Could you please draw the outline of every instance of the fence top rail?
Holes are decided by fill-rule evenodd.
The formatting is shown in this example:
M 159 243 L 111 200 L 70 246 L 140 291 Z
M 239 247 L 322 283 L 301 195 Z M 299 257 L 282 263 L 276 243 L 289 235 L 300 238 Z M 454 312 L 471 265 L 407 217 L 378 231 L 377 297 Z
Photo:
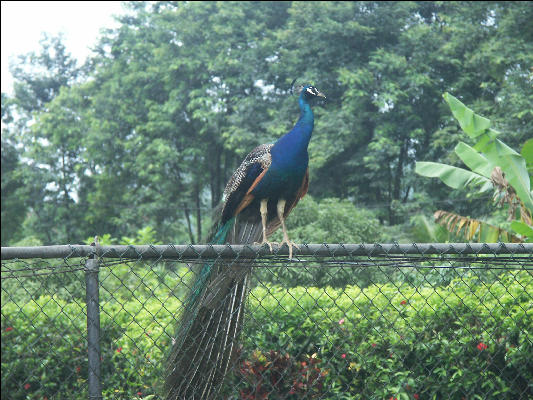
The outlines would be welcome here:
M 96 256 L 106 258 L 165 259 L 202 259 L 225 258 L 230 259 L 241 258 L 248 259 L 271 255 L 270 251 L 267 246 L 251 245 L 170 245 L 116 245 L 106 246 L 72 245 L 39 246 L 31 247 L 1 247 L 1 260 L 41 258 L 45 259 L 54 258 L 67 258 Z M 333 256 L 338 257 L 349 256 L 428 255 L 496 255 L 505 254 L 533 256 L 533 244 L 519 243 L 440 243 L 386 244 L 327 244 L 302 244 L 299 249 L 294 249 L 294 256 Z M 288 256 L 288 246 L 279 247 L 275 245 L 274 254 L 278 256 Z

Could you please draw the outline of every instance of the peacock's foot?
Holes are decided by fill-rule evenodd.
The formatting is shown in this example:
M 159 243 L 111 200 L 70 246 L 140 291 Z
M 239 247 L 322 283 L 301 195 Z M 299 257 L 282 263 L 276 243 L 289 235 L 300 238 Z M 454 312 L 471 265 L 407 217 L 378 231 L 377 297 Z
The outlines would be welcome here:
M 263 246 L 263 245 L 267 244 L 269 248 L 271 253 L 273 252 L 273 244 L 277 244 L 275 245 L 279 244 L 275 242 L 269 242 L 269 241 L 264 239 L 261 243 L 257 242 L 252 243 L 255 245 L 259 245 Z
M 300 246 L 295 243 L 289 240 L 284 240 L 281 242 L 271 242 L 267 240 L 263 240 L 261 243 L 257 242 L 252 243 L 255 245 L 261 245 L 267 244 L 269 248 L 271 253 L 273 252 L 273 246 L 277 246 L 281 247 L 285 244 L 288 246 L 289 250 L 289 260 L 292 260 L 293 248 L 293 247 L 299 250 L 300 250 Z
M 289 260 L 292 260 L 293 247 L 294 247 L 299 250 L 300 250 L 300 247 L 295 243 L 291 241 L 287 239 L 285 239 L 278 245 L 283 246 L 283 244 L 287 244 L 287 245 L 289 249 Z

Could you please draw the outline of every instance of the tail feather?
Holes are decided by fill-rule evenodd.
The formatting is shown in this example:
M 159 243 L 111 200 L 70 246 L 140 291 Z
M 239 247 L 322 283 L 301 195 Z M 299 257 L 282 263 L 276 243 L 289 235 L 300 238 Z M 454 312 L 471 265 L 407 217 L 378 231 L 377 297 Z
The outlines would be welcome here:
M 250 267 L 242 264 L 229 264 L 222 261 L 204 264 L 197 276 L 184 307 L 168 361 L 168 370 L 165 386 L 166 400 L 189 399 L 215 399 L 222 385 L 225 376 L 234 362 L 236 344 L 243 322 L 245 298 L 248 290 Z M 251 244 L 260 238 L 262 231 L 261 223 L 255 218 L 232 218 L 214 231 L 210 242 L 214 244 Z

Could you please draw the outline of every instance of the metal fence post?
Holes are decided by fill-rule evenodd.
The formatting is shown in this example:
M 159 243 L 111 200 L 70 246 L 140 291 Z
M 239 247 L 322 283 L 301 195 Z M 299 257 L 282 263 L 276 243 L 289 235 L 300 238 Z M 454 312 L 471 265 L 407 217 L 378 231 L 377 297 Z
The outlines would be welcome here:
M 85 276 L 86 284 L 87 325 L 88 357 L 88 381 L 89 399 L 93 399 L 102 400 L 101 372 L 100 328 L 99 291 L 99 277 L 98 279 L 99 266 L 98 257 L 96 252 L 87 259 Z M 97 238 L 93 244 L 97 246 Z

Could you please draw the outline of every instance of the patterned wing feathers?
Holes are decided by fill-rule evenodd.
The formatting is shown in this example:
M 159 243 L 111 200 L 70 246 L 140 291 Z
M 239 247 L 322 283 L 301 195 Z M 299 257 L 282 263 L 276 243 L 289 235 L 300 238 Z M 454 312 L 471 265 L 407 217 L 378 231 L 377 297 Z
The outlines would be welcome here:
M 268 169 L 271 162 L 270 150 L 273 144 L 265 144 L 258 146 L 249 153 L 238 168 L 235 171 L 227 184 L 223 194 L 225 199 L 239 187 L 246 175 L 247 171 L 252 164 L 259 163 L 263 169 Z
M 251 203 L 253 196 L 249 193 L 261 179 L 268 169 L 271 163 L 271 157 L 270 150 L 273 144 L 264 144 L 257 147 L 249 153 L 231 177 L 224 191 L 223 221 L 224 221 L 240 213 L 245 207 Z

